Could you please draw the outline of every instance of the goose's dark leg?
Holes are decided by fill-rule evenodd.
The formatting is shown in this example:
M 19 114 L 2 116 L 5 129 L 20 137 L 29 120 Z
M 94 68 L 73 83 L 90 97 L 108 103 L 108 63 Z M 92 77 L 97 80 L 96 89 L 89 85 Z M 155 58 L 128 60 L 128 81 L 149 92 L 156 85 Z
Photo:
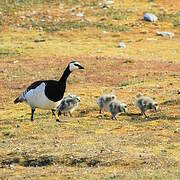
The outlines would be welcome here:
M 69 113 L 70 117 L 72 117 L 72 113 L 70 111 Z
M 35 110 L 36 109 L 31 109 L 31 121 L 35 120 L 33 118 Z
M 52 109 L 52 116 L 56 116 L 56 110 L 54 109 Z
M 61 114 L 61 111 L 58 111 L 58 116 L 61 116 L 62 112 Z

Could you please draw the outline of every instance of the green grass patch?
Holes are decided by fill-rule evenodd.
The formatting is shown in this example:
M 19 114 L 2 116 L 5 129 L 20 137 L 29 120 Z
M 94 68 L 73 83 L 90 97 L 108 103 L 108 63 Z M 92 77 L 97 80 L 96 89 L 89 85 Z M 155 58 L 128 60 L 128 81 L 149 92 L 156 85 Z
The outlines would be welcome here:
M 131 80 L 125 81 L 119 84 L 120 87 L 124 87 L 133 85 L 137 84 L 141 84 L 144 83 L 144 80 L 139 80 L 141 81 L 137 80 L 133 79 L 135 80 Z
M 22 52 L 18 49 L 10 50 L 12 49 L 4 48 L 0 48 L 0 57 L 16 57 L 20 55 L 21 53 Z
M 171 13 L 170 15 L 169 13 L 162 11 L 164 12 L 161 12 L 157 14 L 159 21 L 167 22 L 171 22 L 172 23 L 174 27 L 180 27 L 180 12 Z

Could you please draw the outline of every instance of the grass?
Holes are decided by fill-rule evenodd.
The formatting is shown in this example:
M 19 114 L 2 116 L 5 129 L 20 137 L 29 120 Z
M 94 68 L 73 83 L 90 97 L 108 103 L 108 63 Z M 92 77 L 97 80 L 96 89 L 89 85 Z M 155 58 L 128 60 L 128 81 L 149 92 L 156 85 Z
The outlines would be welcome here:
M 39 179 L 53 179 L 57 178 L 66 179 L 180 179 L 180 145 L 179 141 L 180 97 L 176 94 L 179 87 L 180 70 L 179 27 L 178 23 L 179 17 L 179 2 L 175 0 L 173 6 L 163 1 L 116 1 L 111 8 L 102 8 L 99 1 L 47 1 L 43 4 L 39 1 L 27 1 L 23 0 L 8 4 L 1 0 L 0 39 L 0 104 L 0 179 L 20 179 L 24 178 Z M 78 59 L 85 67 L 84 71 L 73 72 L 68 80 L 66 93 L 71 93 L 81 96 L 81 101 L 77 110 L 73 114 L 73 118 L 61 116 L 61 122 L 57 124 L 50 111 L 36 110 L 35 115 L 35 121 L 30 123 L 30 108 L 25 104 L 14 105 L 13 100 L 32 82 L 41 79 L 59 79 L 65 67 L 71 59 Z M 119 114 L 116 121 L 111 120 L 110 113 L 106 112 L 100 116 L 96 101 L 98 96 L 113 91 L 120 100 L 128 104 L 128 114 Z M 157 113 L 147 112 L 149 119 L 138 115 L 139 111 L 135 106 L 136 95 L 140 92 L 152 97 L 159 103 L 159 109 Z M 143 22 L 143 12 L 154 12 L 160 20 L 155 23 Z M 172 31 L 176 35 L 171 39 L 156 36 L 156 31 L 160 30 Z M 120 40 L 126 43 L 126 48 L 120 50 L 117 46 Z M 75 15 L 81 11 L 85 16 L 81 19 Z

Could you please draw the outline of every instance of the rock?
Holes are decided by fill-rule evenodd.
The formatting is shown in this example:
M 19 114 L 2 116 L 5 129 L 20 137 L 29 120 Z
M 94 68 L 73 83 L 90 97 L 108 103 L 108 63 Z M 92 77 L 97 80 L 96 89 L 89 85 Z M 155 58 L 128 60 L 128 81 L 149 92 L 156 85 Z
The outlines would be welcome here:
M 47 41 L 44 39 L 37 39 L 33 41 L 36 43 L 43 42 Z
M 176 133 L 180 132 L 180 128 L 178 128 L 173 132 Z
M 73 8 L 72 7 L 71 12 L 75 12 L 75 10 L 77 9 Z
M 178 94 L 180 94 L 180 90 L 178 90 Z
M 157 31 L 156 34 L 160 36 L 172 38 L 174 35 L 175 34 L 171 32 L 161 31 L 163 32 Z
M 114 2 L 113 0 L 104 0 L 104 4 L 105 6 L 109 6 L 115 3 Z
M 153 15 L 155 14 L 149 13 L 145 13 L 144 15 L 144 19 L 145 21 L 156 22 L 158 20 L 157 16 Z
M 75 15 L 78 17 L 83 17 L 84 16 L 83 13 L 80 12 Z
M 101 7 L 106 8 L 107 8 L 111 7 L 114 3 L 114 1 L 112 0 L 104 0 L 103 6 Z
M 12 62 L 15 64 L 19 62 L 20 61 L 16 60 Z
M 119 48 L 126 48 L 126 46 L 124 42 L 119 42 L 118 47 Z
M 152 38 L 147 38 L 148 41 L 156 41 L 158 39 Z
M 21 126 L 18 124 L 17 123 L 16 128 L 19 128 Z

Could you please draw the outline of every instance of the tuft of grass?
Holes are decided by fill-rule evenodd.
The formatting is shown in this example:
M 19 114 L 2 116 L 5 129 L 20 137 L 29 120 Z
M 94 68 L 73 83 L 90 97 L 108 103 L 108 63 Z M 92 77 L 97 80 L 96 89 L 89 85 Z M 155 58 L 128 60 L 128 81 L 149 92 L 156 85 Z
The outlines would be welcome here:
M 137 80 L 133 79 L 134 80 L 130 80 L 123 82 L 122 82 L 118 85 L 121 87 L 129 86 L 133 85 L 140 84 L 144 83 L 144 80 L 139 80 L 141 81 Z
M 167 22 L 171 22 L 172 23 L 174 27 L 180 27 L 180 12 L 171 13 L 171 14 L 164 11 L 162 12 L 157 14 L 159 21 Z
M 1 58 L 6 57 L 16 57 L 20 55 L 21 54 L 21 50 L 19 49 L 12 50 L 7 48 L 0 48 L 0 56 Z
M 121 25 L 107 24 L 109 25 L 102 23 L 96 23 L 95 26 L 97 29 L 104 30 L 112 32 L 119 32 L 128 31 L 129 29 L 128 25 L 125 24 Z

